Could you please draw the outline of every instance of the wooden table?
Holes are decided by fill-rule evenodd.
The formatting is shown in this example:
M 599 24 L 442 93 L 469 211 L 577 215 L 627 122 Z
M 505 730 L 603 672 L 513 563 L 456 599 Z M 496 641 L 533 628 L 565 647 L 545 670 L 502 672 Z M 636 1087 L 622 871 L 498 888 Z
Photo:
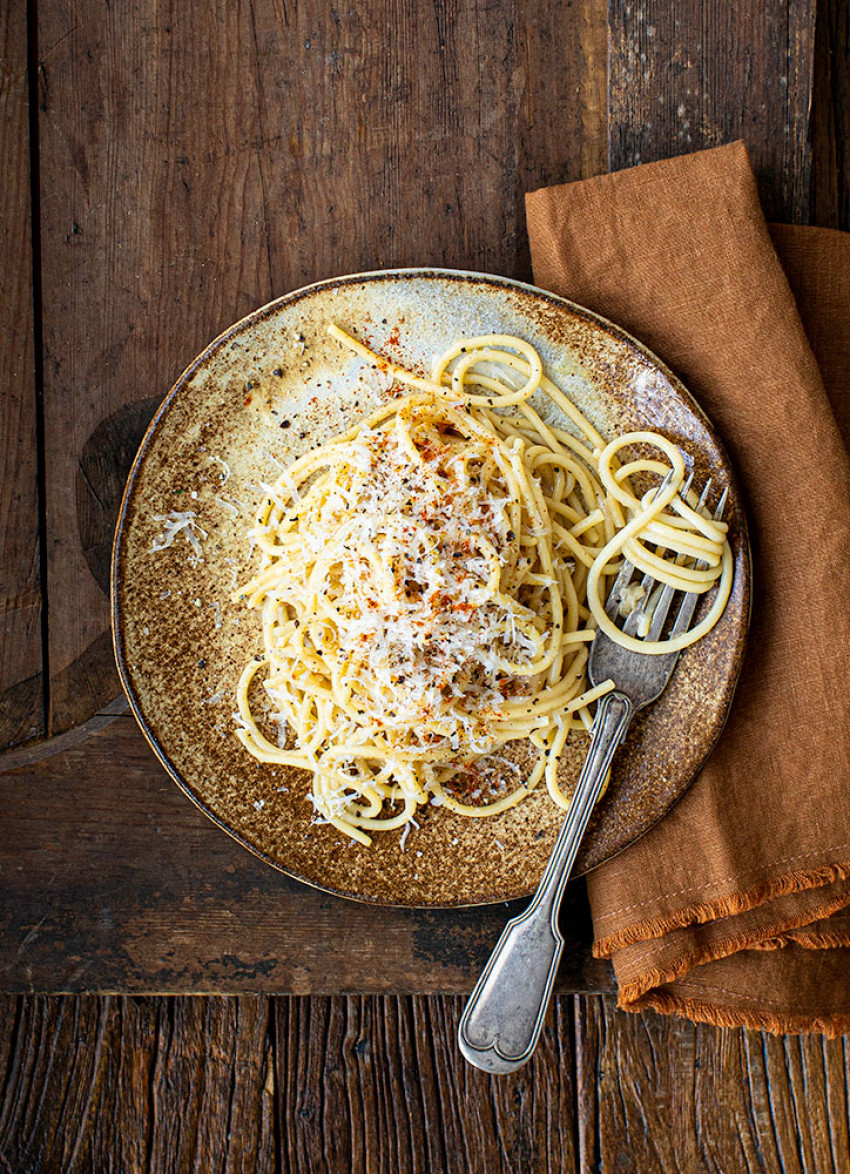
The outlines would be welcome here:
M 581 883 L 573 886 L 565 920 L 570 938 L 556 1005 L 535 1060 L 520 1075 L 495 1081 L 463 1066 L 453 1044 L 461 1005 L 508 911 L 415 912 L 368 909 L 303 888 L 265 867 L 206 822 L 168 780 L 122 707 L 108 633 L 107 582 L 111 534 L 124 479 L 147 419 L 182 368 L 219 330 L 266 300 L 316 279 L 369 268 L 433 264 L 531 278 L 522 202 L 524 191 L 744 137 L 750 150 L 768 217 L 850 229 L 850 0 L 665 5 L 638 0 L 377 1 L 341 8 L 298 0 L 202 4 L 10 0 L 1 13 L 4 264 L 0 276 L 0 345 L 6 377 L 2 411 L 4 619 L 0 660 L 0 880 L 0 1171 L 287 1171 L 846 1170 L 850 1165 L 846 1045 L 715 1029 L 613 1011 L 611 970 L 589 957 L 590 927 Z

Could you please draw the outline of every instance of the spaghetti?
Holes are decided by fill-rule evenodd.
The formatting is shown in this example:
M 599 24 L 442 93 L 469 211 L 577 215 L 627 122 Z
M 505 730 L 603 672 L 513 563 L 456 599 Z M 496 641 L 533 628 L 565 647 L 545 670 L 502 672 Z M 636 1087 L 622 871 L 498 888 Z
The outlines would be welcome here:
M 610 681 L 590 690 L 586 677 L 587 652 L 599 626 L 614 639 L 657 654 L 698 640 L 718 621 L 730 592 L 733 566 L 723 523 L 704 518 L 686 487 L 684 462 L 676 446 L 653 432 L 630 433 L 608 443 L 547 376 L 535 348 L 522 339 L 498 335 L 458 340 L 438 361 L 427 379 L 383 359 L 335 325 L 332 336 L 411 390 L 381 407 L 364 423 L 293 462 L 267 494 L 252 534 L 262 551 L 262 569 L 233 596 L 262 612 L 264 653 L 247 664 L 237 687 L 241 741 L 257 760 L 304 768 L 313 775 L 311 797 L 318 816 L 365 845 L 374 831 L 404 828 L 426 802 L 475 818 L 495 815 L 520 803 L 543 780 L 559 807 L 570 802 L 558 781 L 558 765 L 571 730 L 590 730 L 593 703 L 614 686 Z M 660 583 L 702 593 L 718 585 L 711 608 L 695 628 L 674 640 L 634 641 L 604 613 L 605 582 L 625 557 Z M 518 769 L 500 755 L 508 744 L 528 740 L 538 752 L 533 770 L 506 793 L 504 772 Z M 279 730 L 277 745 L 258 727 L 248 693 L 260 672 Z M 548 399 L 563 417 L 564 428 L 545 421 L 537 408 Z M 478 803 L 490 773 L 501 775 L 501 792 Z M 656 482 L 641 494 L 633 486 L 637 477 Z M 639 602 L 632 588 L 620 605 L 627 610 Z

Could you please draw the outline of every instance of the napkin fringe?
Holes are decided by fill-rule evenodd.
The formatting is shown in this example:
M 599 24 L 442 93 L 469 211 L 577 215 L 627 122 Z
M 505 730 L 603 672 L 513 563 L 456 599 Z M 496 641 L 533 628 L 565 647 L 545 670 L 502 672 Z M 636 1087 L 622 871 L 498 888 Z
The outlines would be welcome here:
M 610 958 L 618 950 L 642 941 L 659 938 L 674 930 L 733 916 L 754 908 L 777 897 L 818 887 L 838 881 L 850 879 L 850 862 L 822 866 L 818 869 L 798 870 L 770 879 L 743 891 L 677 910 L 629 925 L 613 934 L 596 940 L 593 945 L 593 957 Z M 807 924 L 821 917 L 825 917 L 850 904 L 850 892 L 831 902 L 826 912 L 808 913 L 800 924 Z M 789 922 L 772 928 L 770 937 L 774 937 L 792 927 Z M 745 941 L 736 948 L 748 948 L 749 943 Z
M 850 1032 L 850 1013 L 818 1016 L 782 1015 L 766 1011 L 756 1011 L 725 1007 L 691 998 L 685 998 L 666 991 L 653 990 L 634 1002 L 627 1003 L 621 991 L 618 1009 L 635 1014 L 649 1008 L 666 1015 L 678 1015 L 717 1027 L 742 1028 L 765 1031 L 771 1034 L 818 1034 L 833 1039 Z
M 781 949 L 791 945 L 813 950 L 846 948 L 850 946 L 850 930 L 842 931 L 832 931 L 823 930 L 808 934 L 803 939 L 795 936 L 779 936 L 764 941 L 751 944 L 748 949 L 769 950 Z
M 726 958 L 744 950 L 764 948 L 771 949 L 783 948 L 791 943 L 776 936 L 776 930 L 770 930 L 770 936 L 759 939 L 744 933 L 733 935 L 721 942 L 702 945 L 664 965 L 641 971 L 635 979 L 619 981 L 619 996 L 622 1006 L 638 1004 L 656 988 L 662 987 L 683 977 L 697 967 Z M 806 915 L 806 922 L 828 916 L 849 903 L 850 895 L 834 899 L 812 914 Z M 795 928 L 791 923 L 785 929 Z
M 788 939 L 784 944 L 793 944 L 801 948 L 814 950 L 850 947 L 850 932 L 841 933 L 834 931 L 830 932 L 824 930 L 812 934 L 804 938 L 799 938 Z
M 734 934 L 720 942 L 706 943 L 665 964 L 642 971 L 632 980 L 619 980 L 618 1008 L 634 1012 L 650 1006 L 664 1013 L 678 1013 L 687 1017 L 698 1018 L 692 1011 L 691 1001 L 664 989 L 696 968 L 749 949 L 778 949 L 791 944 L 791 940 L 783 940 L 781 933 L 827 917 L 850 904 L 850 893 L 842 893 L 825 902 L 818 908 L 800 916 L 798 920 L 787 919 L 781 931 L 774 927 L 763 930 L 761 938 L 745 933 Z M 816 1021 L 811 1016 L 787 1016 L 725 1008 L 715 1004 L 704 1003 L 705 1015 L 718 1017 L 702 1019 L 720 1026 L 750 1026 L 780 1033 L 808 1031 L 839 1035 L 850 1030 L 850 1012 L 843 1017 L 836 1015 L 816 1020 L 833 1024 L 828 1030 L 813 1026 Z M 728 1023 L 721 1017 L 727 1013 L 739 1017 Z M 787 1025 L 793 1019 L 800 1025 L 795 1028 Z M 672 1005 L 677 1001 L 682 1005 L 678 1008 Z M 632 965 L 641 966 L 639 959 Z M 836 944 L 847 945 L 846 940 Z M 666 1001 L 672 1001 L 666 1010 Z

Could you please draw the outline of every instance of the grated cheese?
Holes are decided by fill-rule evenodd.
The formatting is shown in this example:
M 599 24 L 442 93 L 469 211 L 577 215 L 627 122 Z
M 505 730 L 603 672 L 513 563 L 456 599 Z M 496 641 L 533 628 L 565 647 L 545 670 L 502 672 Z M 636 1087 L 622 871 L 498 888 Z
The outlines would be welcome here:
M 154 520 L 165 524 L 163 532 L 152 541 L 151 552 L 155 552 L 171 547 L 177 537 L 181 534 L 198 558 L 202 558 L 203 550 L 198 534 L 205 540 L 208 536 L 195 520 L 196 516 L 194 511 L 172 511 L 167 515 L 154 515 Z
M 212 454 L 207 458 L 219 467 L 220 471 L 219 477 L 222 484 L 225 484 L 231 475 L 231 470 L 227 462 L 221 458 Z
M 217 505 L 230 511 L 233 516 L 238 516 L 240 511 L 234 502 L 219 495 L 214 499 Z

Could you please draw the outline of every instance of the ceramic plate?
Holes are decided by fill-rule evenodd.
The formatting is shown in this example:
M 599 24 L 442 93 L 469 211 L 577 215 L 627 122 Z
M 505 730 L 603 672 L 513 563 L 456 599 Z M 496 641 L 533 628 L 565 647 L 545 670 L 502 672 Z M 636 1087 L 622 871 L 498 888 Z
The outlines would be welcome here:
M 113 558 L 113 615 L 116 652 L 124 686 L 142 730 L 169 773 L 202 810 L 247 848 L 293 877 L 348 897 L 389 904 L 448 906 L 508 900 L 534 890 L 562 818 L 543 788 L 502 816 L 472 821 L 432 807 L 401 848 L 399 832 L 375 835 L 371 849 L 358 846 L 331 827 L 314 823 L 305 772 L 255 763 L 234 736 L 234 686 L 246 661 L 262 649 L 259 616 L 230 601 L 230 592 L 257 565 L 246 536 L 266 483 L 299 454 L 364 418 L 388 393 L 378 376 L 326 334 L 326 323 L 335 321 L 390 357 L 426 374 L 433 358 L 459 336 L 496 332 L 523 336 L 540 351 L 546 369 L 605 436 L 648 427 L 671 437 L 693 460 L 698 484 L 710 474 L 731 492 L 726 513 L 735 560 L 735 586 L 722 620 L 710 635 L 683 653 L 665 695 L 636 720 L 615 759 L 611 783 L 592 820 L 577 863 L 578 872 L 593 868 L 632 842 L 662 817 L 691 782 L 723 727 L 741 663 L 749 608 L 750 579 L 745 525 L 730 463 L 711 425 L 668 369 L 623 331 L 560 298 L 502 278 L 447 271 L 405 270 L 352 276 L 311 286 L 265 306 L 224 333 L 191 364 L 162 403 L 143 441 L 125 491 Z M 181 535 L 167 549 L 153 550 L 169 513 L 190 511 L 202 532 L 202 562 Z M 576 778 L 588 739 L 574 734 L 566 767 Z

